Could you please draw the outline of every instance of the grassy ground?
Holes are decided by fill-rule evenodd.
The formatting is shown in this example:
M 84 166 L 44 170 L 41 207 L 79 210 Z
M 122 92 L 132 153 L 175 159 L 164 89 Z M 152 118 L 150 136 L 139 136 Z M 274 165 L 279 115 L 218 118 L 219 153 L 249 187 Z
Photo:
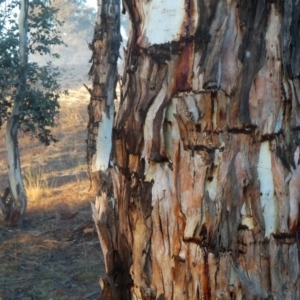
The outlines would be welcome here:
M 90 187 L 86 165 L 86 148 L 87 106 L 89 99 L 89 94 L 81 84 L 89 82 L 86 75 L 89 67 L 79 66 L 66 67 L 62 69 L 61 83 L 63 88 L 69 89 L 69 95 L 62 99 L 58 127 L 54 129 L 59 142 L 48 147 L 42 146 L 39 142 L 21 134 L 20 139 L 21 163 L 28 199 L 27 213 L 19 226 L 8 228 L 0 227 L 0 300 L 29 299 L 51 299 L 55 300 L 72 299 L 99 299 L 100 289 L 98 281 L 100 276 L 104 274 L 103 260 L 98 239 L 93 227 L 90 204 L 94 197 L 95 193 Z M 4 127 L 0 132 L 0 192 L 7 186 L 7 167 L 4 132 Z

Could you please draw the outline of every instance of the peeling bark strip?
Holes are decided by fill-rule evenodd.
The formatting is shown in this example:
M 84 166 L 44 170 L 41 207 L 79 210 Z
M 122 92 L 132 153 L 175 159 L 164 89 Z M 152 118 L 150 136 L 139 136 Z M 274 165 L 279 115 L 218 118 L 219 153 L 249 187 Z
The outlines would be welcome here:
M 120 17 L 119 19 L 120 9 L 118 0 L 104 0 L 98 2 L 98 16 L 95 28 L 93 41 L 89 46 L 92 51 L 92 65 L 89 74 L 93 80 L 93 88 L 91 92 L 91 99 L 88 108 L 89 117 L 87 147 L 87 155 L 88 164 L 92 172 L 100 171 L 104 171 L 108 168 L 112 147 L 112 132 L 114 112 L 114 101 L 116 97 L 115 91 L 118 77 L 117 68 L 117 62 L 119 54 L 119 48 L 121 39 L 120 32 Z
M 108 169 L 110 162 L 112 147 L 112 133 L 114 118 L 114 101 L 116 97 L 115 91 L 118 77 L 117 68 L 117 63 L 121 38 L 120 33 L 120 5 L 119 0 L 98 0 L 98 15 L 95 27 L 93 40 L 89 46 L 92 51 L 92 64 L 89 74 L 93 80 L 93 87 L 88 108 L 89 117 L 87 147 L 87 160 L 92 179 L 98 184 L 99 192 L 97 196 L 95 205 L 92 204 L 93 216 L 99 237 L 105 259 L 106 277 L 103 281 L 103 292 L 102 299 L 119 299 L 126 289 L 115 286 L 118 269 L 118 252 L 114 248 L 116 231 L 114 207 L 114 199 L 112 195 L 112 179 Z M 129 272 L 127 267 L 125 274 Z
M 113 254 L 113 258 L 105 253 L 109 285 L 119 299 L 300 299 L 299 222 L 300 178 L 300 85 L 299 0 L 273 1 L 158 0 L 146 1 L 123 0 L 132 24 L 123 79 L 122 101 L 115 121 L 112 158 L 114 165 L 110 170 L 112 185 L 110 190 L 106 189 L 105 201 L 98 197 L 94 209 L 95 220 L 99 223 L 99 235 L 104 252 Z

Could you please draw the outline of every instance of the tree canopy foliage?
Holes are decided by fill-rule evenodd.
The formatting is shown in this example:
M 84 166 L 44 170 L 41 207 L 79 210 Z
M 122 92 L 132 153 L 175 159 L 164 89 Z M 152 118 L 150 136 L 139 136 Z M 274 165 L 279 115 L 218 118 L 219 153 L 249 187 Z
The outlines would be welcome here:
M 19 118 L 20 128 L 24 131 L 38 138 L 47 145 L 52 141 L 56 141 L 50 130 L 51 127 L 55 126 L 55 116 L 58 112 L 59 106 L 59 85 L 56 78 L 59 74 L 58 70 L 49 62 L 45 65 L 39 65 L 38 63 L 29 61 L 26 66 L 26 84 L 21 95 L 17 94 L 17 88 L 19 84 L 19 75 L 22 70 L 19 54 L 19 38 L 17 14 L 18 13 L 19 1 L 15 0 L 8 1 L 0 0 L 0 70 L 0 126 L 8 119 L 13 101 L 23 101 L 23 105 Z M 58 9 L 50 5 L 50 1 L 33 0 L 29 2 L 28 25 L 28 54 L 44 56 L 49 55 L 55 58 L 59 58 L 59 54 L 51 52 L 51 46 L 64 44 L 60 35 L 60 28 L 62 24 L 57 18 Z M 22 97 L 22 100 L 17 98 Z

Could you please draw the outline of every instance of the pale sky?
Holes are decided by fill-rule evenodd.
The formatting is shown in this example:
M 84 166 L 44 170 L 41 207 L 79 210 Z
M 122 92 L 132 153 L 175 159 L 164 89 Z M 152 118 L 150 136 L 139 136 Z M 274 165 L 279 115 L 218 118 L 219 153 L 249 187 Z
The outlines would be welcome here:
M 87 0 L 87 4 L 92 7 L 97 8 L 97 0 Z

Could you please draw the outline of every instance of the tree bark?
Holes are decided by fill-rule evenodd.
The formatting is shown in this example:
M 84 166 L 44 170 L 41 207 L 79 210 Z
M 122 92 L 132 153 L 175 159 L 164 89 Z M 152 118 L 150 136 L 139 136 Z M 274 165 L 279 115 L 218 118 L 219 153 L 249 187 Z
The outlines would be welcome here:
M 112 139 L 111 164 L 106 161 L 105 168 L 92 169 L 100 180 L 100 189 L 93 209 L 107 269 L 105 285 L 117 299 L 300 299 L 299 199 L 300 195 L 300 43 L 299 23 L 300 4 L 297 0 L 277 1 L 217 1 L 213 0 L 147 1 L 123 0 L 131 21 L 131 30 L 127 51 L 120 108 L 115 118 Z M 100 157 L 107 152 L 103 144 L 94 151 L 94 157 Z M 103 173 L 110 175 L 104 180 Z M 94 139 L 101 140 L 101 134 Z
M 112 185 L 111 176 L 109 171 L 112 147 L 112 133 L 114 118 L 114 101 L 116 98 L 116 86 L 118 78 L 117 64 L 121 39 L 120 32 L 120 0 L 98 0 L 98 15 L 95 27 L 93 40 L 89 46 L 92 51 L 92 65 L 88 75 L 92 77 L 93 83 L 93 88 L 91 91 L 90 103 L 88 107 L 89 118 L 87 146 L 87 159 L 92 181 L 97 184 L 98 192 L 96 206 L 92 204 L 93 215 L 98 233 L 103 253 L 105 257 L 105 265 L 107 278 L 103 280 L 103 290 L 102 299 L 118 299 L 121 297 L 120 290 L 115 288 L 115 281 L 113 277 L 115 272 L 115 256 L 117 252 L 114 249 L 111 232 L 112 228 L 107 228 L 107 223 L 113 224 L 113 216 L 109 214 L 113 207 L 114 199 L 112 195 Z
M 7 123 L 6 132 L 6 142 L 8 162 L 8 176 L 11 196 L 12 196 L 9 202 L 2 203 L 2 213 L 5 217 L 5 221 L 9 224 L 16 224 L 19 220 L 21 215 L 23 215 L 26 209 L 27 201 L 25 190 L 23 185 L 20 164 L 20 158 L 18 146 L 18 139 L 19 117 L 23 106 L 26 89 L 26 70 L 28 62 L 28 44 L 27 40 L 28 24 L 28 0 L 22 0 L 20 3 L 19 28 L 19 44 L 20 66 L 20 73 L 17 91 L 12 111 Z

